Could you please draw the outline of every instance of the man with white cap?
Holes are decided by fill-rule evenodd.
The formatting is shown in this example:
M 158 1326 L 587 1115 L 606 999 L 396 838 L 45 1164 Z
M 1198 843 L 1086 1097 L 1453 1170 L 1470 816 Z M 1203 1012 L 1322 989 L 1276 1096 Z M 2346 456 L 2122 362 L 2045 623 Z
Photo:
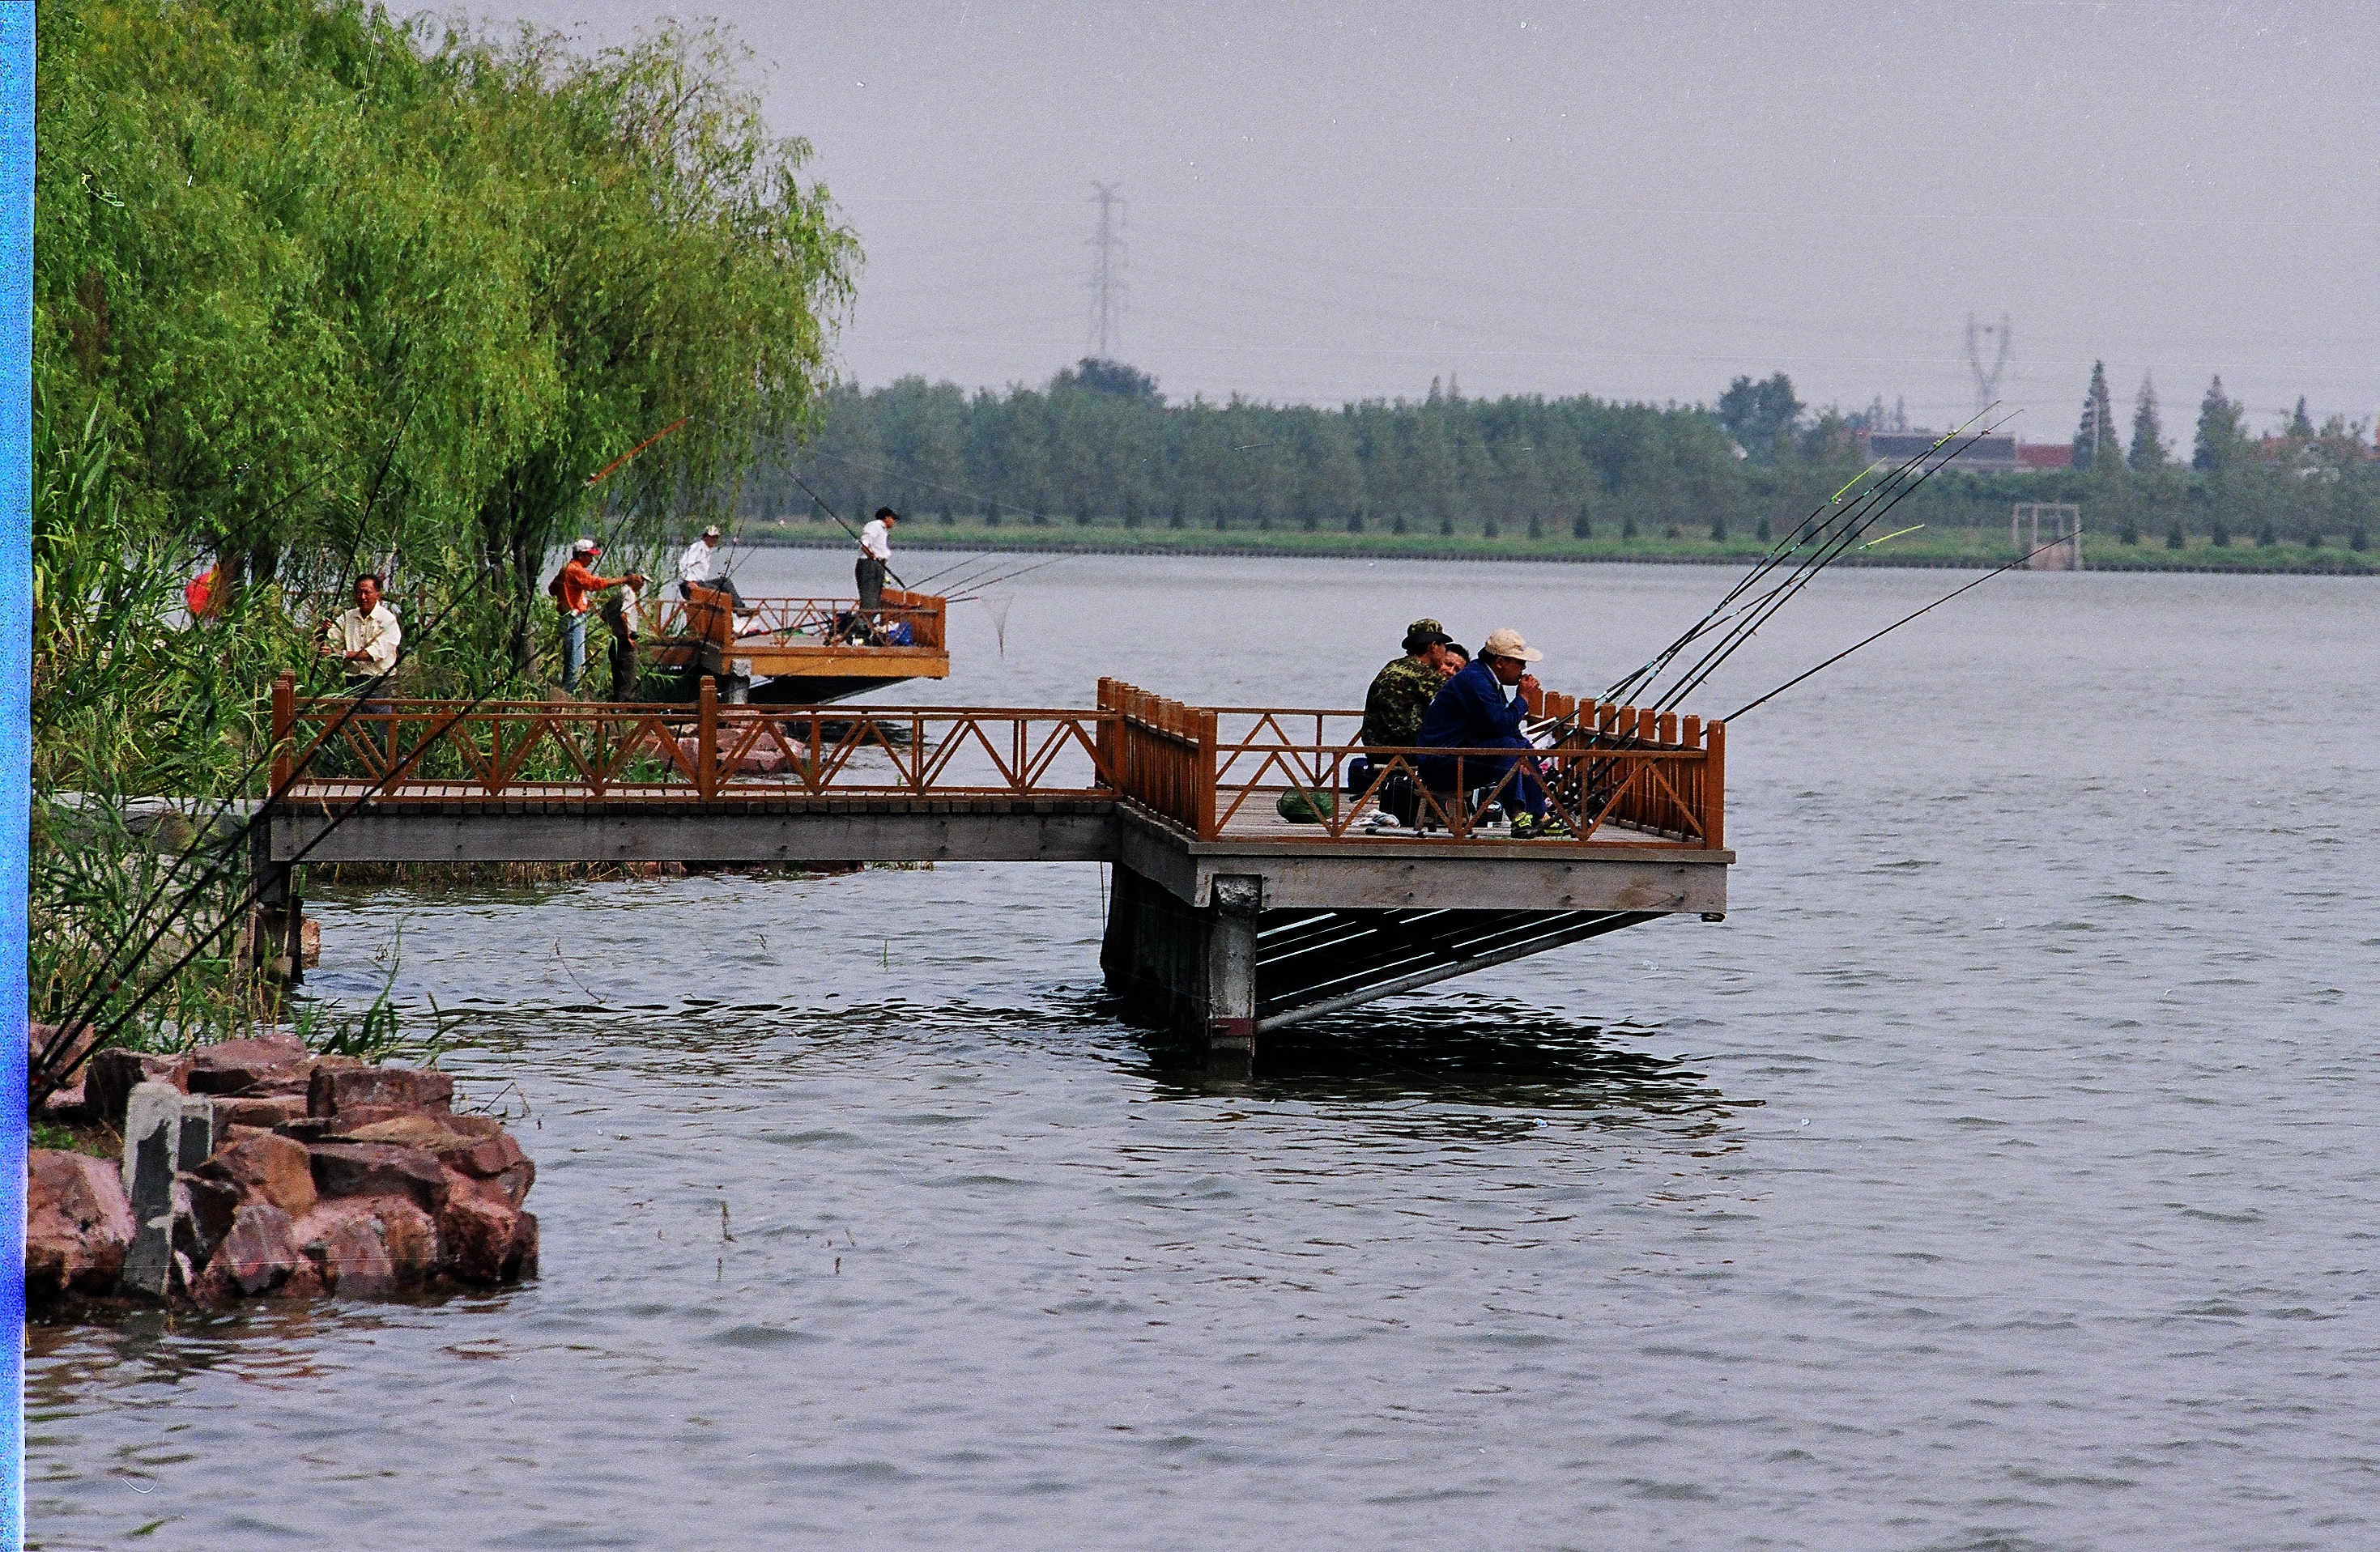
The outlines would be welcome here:
M 573 544 L 571 559 L 557 575 L 549 589 L 561 610 L 564 633 L 564 660 L 563 690 L 577 691 L 585 663 L 585 628 L 589 595 L 625 584 L 640 586 L 646 581 L 642 574 L 633 573 L 613 578 L 596 575 L 592 564 L 601 553 L 601 546 L 592 538 L 580 538 Z
M 1421 747 L 1450 749 L 1512 749 L 1520 753 L 1461 757 L 1451 756 L 1425 756 L 1418 764 L 1423 782 L 1436 792 L 1453 792 L 1459 781 L 1465 789 L 1502 785 L 1501 801 L 1509 812 L 1516 804 L 1522 809 L 1511 820 L 1514 839 L 1565 838 L 1571 833 L 1559 816 L 1548 818 L 1546 795 L 1532 745 L 1521 730 L 1529 712 L 1525 697 L 1538 687 L 1527 666 L 1544 658 L 1513 629 L 1500 628 L 1491 633 L 1470 665 L 1458 672 L 1439 688 L 1422 721 L 1417 741 Z
M 698 588 L 723 591 L 727 596 L 732 614 L 732 635 L 739 637 L 750 634 L 756 622 L 731 576 L 726 574 L 719 552 L 722 531 L 715 525 L 710 525 L 687 546 L 679 562 L 681 597 L 691 601 Z

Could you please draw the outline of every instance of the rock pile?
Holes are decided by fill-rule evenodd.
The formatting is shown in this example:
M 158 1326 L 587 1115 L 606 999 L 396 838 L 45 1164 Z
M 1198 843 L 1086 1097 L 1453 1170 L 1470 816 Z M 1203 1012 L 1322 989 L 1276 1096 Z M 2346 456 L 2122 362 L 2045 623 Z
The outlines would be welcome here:
M 93 1057 L 75 1102 L 48 1108 L 53 1119 L 112 1124 L 125 1138 L 122 1168 L 83 1154 L 36 1150 L 30 1156 L 26 1284 L 30 1300 L 122 1293 L 212 1303 L 255 1295 L 382 1297 L 447 1280 L 498 1285 L 536 1274 L 539 1226 L 524 1206 L 535 1168 L 496 1118 L 454 1113 L 452 1078 L 443 1073 L 309 1054 L 295 1038 L 264 1037 L 220 1043 L 177 1058 L 108 1049 Z

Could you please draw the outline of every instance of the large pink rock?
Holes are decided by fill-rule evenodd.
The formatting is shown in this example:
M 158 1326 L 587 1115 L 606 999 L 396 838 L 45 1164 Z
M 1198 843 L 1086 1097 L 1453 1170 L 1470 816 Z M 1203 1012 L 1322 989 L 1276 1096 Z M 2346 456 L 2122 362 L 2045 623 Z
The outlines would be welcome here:
M 223 1146 L 196 1171 L 202 1177 L 237 1186 L 244 1200 L 266 1202 L 293 1218 L 301 1216 L 314 1206 L 318 1194 L 308 1148 L 293 1139 L 264 1132 L 244 1131 Z
M 217 1099 L 214 1112 L 218 1129 L 245 1128 L 272 1129 L 287 1121 L 304 1118 L 308 1100 L 302 1091 L 295 1094 L 265 1094 Z
M 366 1202 L 343 1202 L 321 1206 L 298 1226 L 302 1248 L 314 1263 L 327 1288 L 351 1298 L 384 1298 L 396 1291 L 396 1275 L 385 1243 L 382 1225 Z
M 496 1198 L 475 1192 L 459 1182 L 438 1220 L 449 1272 L 460 1279 L 486 1284 L 509 1282 L 535 1270 L 537 1234 L 535 1219 Z
M 68 1291 L 98 1294 L 114 1292 L 135 1227 L 120 1169 L 112 1161 L 71 1152 L 32 1149 L 28 1156 L 25 1289 L 30 1300 L 53 1299 Z
M 188 1092 L 219 1095 L 241 1095 L 258 1091 L 278 1075 L 290 1074 L 309 1059 L 303 1041 L 292 1037 L 267 1036 L 225 1041 L 199 1048 L 191 1053 L 188 1083 Z
M 445 1172 L 433 1154 L 395 1145 L 372 1143 L 318 1143 L 309 1147 L 312 1177 L 319 1196 L 331 1197 L 406 1196 L 432 1215 L 444 1205 L 448 1187 Z
M 311 1076 L 309 1097 L 310 1115 L 359 1120 L 352 1113 L 362 1109 L 386 1109 L 390 1114 L 419 1110 L 443 1112 L 450 1110 L 454 1082 L 449 1074 L 395 1067 L 336 1068 L 319 1064 Z
M 233 1291 L 252 1296 L 280 1286 L 310 1265 L 293 1237 L 293 1216 L 268 1202 L 257 1202 L 242 1206 L 193 1291 L 203 1300 L 213 1291 L 210 1284 L 222 1284 L 222 1297 Z

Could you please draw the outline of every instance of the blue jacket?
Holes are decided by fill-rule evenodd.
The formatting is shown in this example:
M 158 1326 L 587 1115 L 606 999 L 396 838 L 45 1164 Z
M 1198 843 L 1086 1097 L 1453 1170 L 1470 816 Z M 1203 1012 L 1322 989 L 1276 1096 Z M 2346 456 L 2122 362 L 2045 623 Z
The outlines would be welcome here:
M 1484 661 L 1475 659 L 1439 689 L 1423 719 L 1416 742 L 1423 747 L 1468 748 L 1507 746 L 1519 736 L 1522 723 L 1527 713 L 1526 704 L 1516 693 L 1508 704 L 1502 687 Z

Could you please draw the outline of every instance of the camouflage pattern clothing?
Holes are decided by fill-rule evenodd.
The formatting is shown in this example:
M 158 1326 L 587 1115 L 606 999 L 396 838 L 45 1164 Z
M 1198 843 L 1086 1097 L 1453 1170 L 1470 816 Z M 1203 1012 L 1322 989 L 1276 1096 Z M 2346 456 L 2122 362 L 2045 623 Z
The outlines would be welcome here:
M 1402 655 L 1383 667 L 1373 680 L 1366 696 L 1361 739 L 1367 748 L 1416 746 L 1421 721 L 1443 681 L 1427 661 Z

